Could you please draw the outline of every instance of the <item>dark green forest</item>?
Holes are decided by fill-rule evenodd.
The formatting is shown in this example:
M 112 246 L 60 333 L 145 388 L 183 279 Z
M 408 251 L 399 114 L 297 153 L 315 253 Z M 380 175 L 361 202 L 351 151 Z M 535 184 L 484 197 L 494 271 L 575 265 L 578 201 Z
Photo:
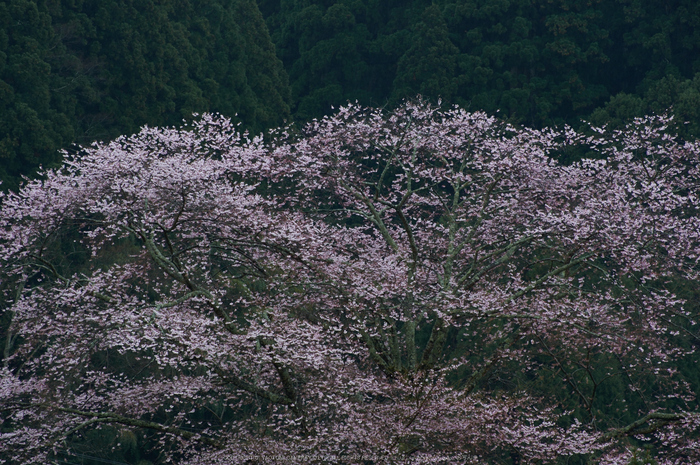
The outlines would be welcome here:
M 39 165 L 50 166 L 59 160 L 57 149 L 70 149 L 72 144 L 84 145 L 137 131 L 143 125 L 157 126 L 178 124 L 196 112 L 216 112 L 237 117 L 249 130 L 257 132 L 283 123 L 289 116 L 290 97 L 285 72 L 277 59 L 263 19 L 254 0 L 154 1 L 11 0 L 0 4 L 0 176 L 6 187 L 15 188 L 21 175 L 31 175 Z
M 72 153 L 80 146 L 136 132 L 142 126 L 178 125 L 195 113 L 216 112 L 233 118 L 244 129 L 256 134 L 291 122 L 302 123 L 328 114 L 348 101 L 390 108 L 419 95 L 436 104 L 461 106 L 471 111 L 484 110 L 514 124 L 538 128 L 568 124 L 578 129 L 588 122 L 619 127 L 632 118 L 646 114 L 669 112 L 675 116 L 680 136 L 690 138 L 700 136 L 700 2 L 690 0 L 104 0 L 8 0 L 0 3 L 0 186 L 16 191 L 24 176 L 35 177 L 40 167 L 59 166 L 63 150 Z M 151 463 L 158 458 L 143 452 L 150 438 L 108 429 L 84 449 L 87 458 L 119 445 L 110 463 Z M 522 380 L 540 385 L 544 395 L 560 395 L 564 407 L 592 418 L 616 400 L 617 387 L 610 382 L 589 405 L 581 405 L 576 398 L 550 393 L 546 379 Z M 697 366 L 679 366 L 693 384 L 700 385 Z M 678 292 L 691 300 L 697 298 L 697 290 L 683 288 Z M 654 463 L 642 451 L 638 463 Z M 641 404 L 644 399 L 628 398 L 629 405 Z
M 293 115 L 302 120 L 323 115 L 332 106 L 350 100 L 372 105 L 393 105 L 416 94 L 471 109 L 497 113 L 511 122 L 538 127 L 566 123 L 577 126 L 583 118 L 598 124 L 614 123 L 650 112 L 662 112 L 671 107 L 680 120 L 692 122 L 687 130 L 697 134 L 698 89 L 700 65 L 700 5 L 691 1 L 588 0 L 524 0 L 360 1 L 302 1 L 264 0 L 259 2 L 278 52 L 290 77 Z
M 53 166 L 60 160 L 58 150 L 135 132 L 141 125 L 175 125 L 197 112 L 217 112 L 238 118 L 244 128 L 257 133 L 292 120 L 302 122 L 330 113 L 332 107 L 356 100 L 365 105 L 392 107 L 419 94 L 431 100 L 496 114 L 513 123 L 536 127 L 566 123 L 578 128 L 582 120 L 618 126 L 631 117 L 671 110 L 682 124 L 682 135 L 698 135 L 700 125 L 700 5 L 690 0 L 442 0 L 438 1 L 346 0 L 200 0 L 156 1 L 11 0 L 0 4 L 0 176 L 6 188 L 16 188 L 22 175 L 33 175 L 39 166 Z

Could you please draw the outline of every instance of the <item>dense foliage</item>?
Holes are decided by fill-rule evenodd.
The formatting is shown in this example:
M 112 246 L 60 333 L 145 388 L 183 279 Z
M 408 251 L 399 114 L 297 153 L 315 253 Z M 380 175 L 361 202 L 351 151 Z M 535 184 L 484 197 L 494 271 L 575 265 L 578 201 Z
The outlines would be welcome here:
M 189 128 L 143 130 L 137 135 L 88 148 L 61 168 L 3 198 L 0 220 L 0 253 L 12 316 L 11 336 L 0 378 L 3 429 L 0 433 L 0 454 L 15 463 L 45 463 L 105 426 L 155 434 L 161 458 L 189 464 L 227 464 L 276 456 L 301 463 L 400 463 L 416 460 L 468 463 L 576 462 L 639 463 L 636 438 L 650 445 L 658 463 L 688 463 L 700 460 L 700 417 L 692 386 L 679 366 L 697 364 L 697 310 L 677 293 L 678 284 L 698 279 L 700 144 L 679 141 L 666 131 L 666 118 L 645 118 L 621 132 L 596 131 L 592 137 L 565 131 L 517 129 L 479 112 L 441 111 L 417 102 L 388 113 L 351 106 L 298 132 L 278 131 L 272 142 L 241 137 L 228 120 L 206 115 Z M 598 156 L 565 166 L 552 161 L 551 154 L 581 144 Z M 119 246 L 129 251 L 115 260 L 108 256 Z M 75 255 L 86 254 L 77 271 Z
M 220 112 L 232 117 L 237 114 L 244 127 L 257 132 L 283 123 L 289 115 L 289 91 L 284 70 L 276 55 L 261 14 L 253 0 L 104 1 L 94 2 L 63 0 L 11 0 L 0 3 L 0 177 L 7 187 L 16 188 L 20 175 L 32 175 L 39 165 L 47 166 L 61 161 L 57 149 L 136 132 L 143 125 L 173 125 L 191 117 L 193 112 Z
M 565 122 L 577 126 L 582 118 L 594 120 L 596 124 L 616 122 L 653 112 L 663 112 L 672 105 L 679 121 L 691 121 L 684 131 L 700 135 L 700 8 L 695 0 L 423 0 L 259 0 L 259 4 L 269 26 L 271 35 L 290 77 L 293 95 L 293 110 L 299 119 L 324 116 L 332 106 L 356 100 L 363 104 L 396 106 L 403 99 L 420 95 L 491 113 L 498 112 L 510 121 L 537 127 Z

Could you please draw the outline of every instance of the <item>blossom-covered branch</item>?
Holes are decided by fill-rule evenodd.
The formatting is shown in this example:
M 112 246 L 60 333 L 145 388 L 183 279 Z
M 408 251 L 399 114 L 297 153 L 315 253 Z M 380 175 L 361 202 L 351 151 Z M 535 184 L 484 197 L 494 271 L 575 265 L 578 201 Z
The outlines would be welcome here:
M 699 146 L 668 135 L 664 118 L 641 119 L 623 131 L 532 130 L 512 127 L 484 114 L 434 108 L 419 101 L 408 103 L 390 113 L 351 105 L 300 130 L 281 129 L 265 141 L 240 135 L 226 118 L 206 114 L 190 127 L 175 129 L 144 128 L 139 134 L 88 148 L 60 168 L 2 198 L 0 252 L 12 321 L 0 387 L 3 409 L 0 451 L 16 463 L 45 463 L 53 457 L 59 440 L 70 451 L 86 431 L 108 423 L 155 432 L 164 457 L 190 464 L 234 463 L 241 457 L 295 456 L 300 464 L 322 454 L 338 462 L 430 460 L 458 463 L 554 462 L 577 454 L 602 463 L 625 463 L 636 438 L 651 440 L 660 461 L 697 460 L 698 423 L 694 387 L 677 366 L 695 363 L 697 355 L 686 338 L 695 333 L 698 309 L 685 297 L 697 277 L 700 257 Z M 554 159 L 557 151 L 583 146 L 596 156 L 563 166 Z

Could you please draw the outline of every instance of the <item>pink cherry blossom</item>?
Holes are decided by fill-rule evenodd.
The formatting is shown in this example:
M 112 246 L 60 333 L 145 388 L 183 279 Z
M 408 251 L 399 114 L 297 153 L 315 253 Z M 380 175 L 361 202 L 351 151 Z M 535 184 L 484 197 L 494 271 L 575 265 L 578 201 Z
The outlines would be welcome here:
M 623 131 L 532 130 L 512 127 L 482 113 L 435 109 L 418 100 L 389 113 L 351 105 L 300 130 L 281 128 L 267 139 L 239 134 L 227 118 L 203 114 L 195 124 L 178 129 L 144 128 L 139 134 L 83 149 L 80 155 L 2 198 L 0 250 L 10 325 L 0 378 L 1 419 L 0 454 L 8 463 L 45 463 L 90 429 L 106 425 L 145 429 L 159 435 L 165 456 L 182 464 L 266 463 L 284 457 L 285 463 L 417 463 L 553 462 L 562 457 L 584 455 L 600 463 L 628 463 L 633 438 L 652 441 L 660 464 L 700 461 L 700 421 L 691 387 L 676 370 L 677 360 L 695 355 L 680 336 L 697 341 L 697 310 L 677 293 L 678 284 L 697 280 L 700 251 L 699 180 L 700 146 L 668 135 L 666 118 L 642 118 Z M 632 411 L 633 423 L 616 423 L 603 415 L 598 392 L 620 378 L 629 396 L 643 396 L 645 411 Z M 565 166 L 554 161 L 557 152 L 584 147 L 598 156 Z M 538 379 L 562 391 L 561 397 L 543 395 Z M 576 411 L 562 404 L 564 398 L 577 402 Z

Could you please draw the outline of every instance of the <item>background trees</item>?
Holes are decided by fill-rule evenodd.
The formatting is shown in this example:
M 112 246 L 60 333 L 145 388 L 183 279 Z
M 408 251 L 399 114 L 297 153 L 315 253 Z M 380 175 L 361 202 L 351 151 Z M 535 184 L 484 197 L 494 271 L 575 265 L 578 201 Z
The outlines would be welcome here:
M 582 119 L 619 125 L 630 118 L 673 108 L 678 120 L 691 123 L 677 129 L 685 138 L 697 134 L 697 23 L 700 19 L 696 3 L 685 0 L 675 2 L 614 0 L 579 1 L 461 0 L 395 2 L 370 0 L 310 1 L 227 0 L 159 2 L 58 2 L 17 0 L 3 4 L 0 73 L 4 119 L 0 120 L 0 149 L 5 187 L 16 188 L 22 175 L 59 161 L 56 149 L 136 132 L 144 124 L 155 126 L 177 124 L 193 112 L 211 111 L 239 117 L 245 128 L 257 132 L 270 129 L 293 117 L 302 123 L 330 113 L 332 108 L 356 100 L 362 104 L 394 108 L 417 95 L 495 114 L 511 122 L 538 128 L 566 123 L 578 128 Z
M 471 110 L 499 111 L 509 121 L 537 127 L 566 123 L 577 127 L 595 111 L 597 123 L 620 117 L 619 99 L 631 94 L 642 103 L 626 107 L 629 116 L 641 116 L 651 111 L 662 112 L 673 105 L 681 121 L 695 121 L 689 94 L 684 93 L 698 73 L 696 24 L 700 19 L 695 1 L 660 2 L 645 2 L 622 0 L 571 1 L 469 0 L 378 2 L 365 0 L 321 1 L 259 1 L 279 54 L 289 72 L 293 93 L 293 112 L 300 120 L 327 115 L 331 106 L 358 99 L 363 104 L 396 106 L 405 98 L 412 98 L 419 92 L 426 97 L 456 103 Z M 337 17 L 347 18 L 341 25 L 334 22 Z
M 265 25 L 255 2 L 249 0 L 156 2 L 58 2 L 14 0 L 0 6 L 1 35 L 0 40 L 0 76 L 1 100 L 0 133 L 1 179 L 7 187 L 16 188 L 21 175 L 31 175 L 41 163 L 46 166 L 59 161 L 58 150 L 74 143 L 86 144 L 136 132 L 144 123 L 155 126 L 179 124 L 196 112 L 221 112 L 232 117 L 237 114 L 245 127 L 256 132 L 281 124 L 289 115 L 289 92 L 285 72 L 276 56 Z
M 697 404 L 682 365 L 695 363 L 697 309 L 685 302 L 678 284 L 696 279 L 700 247 L 697 201 L 699 147 L 665 134 L 666 119 L 643 119 L 624 131 L 587 137 L 576 133 L 516 129 L 483 114 L 440 110 L 414 102 L 389 113 L 350 106 L 296 134 L 280 131 L 270 144 L 240 137 L 228 120 L 208 116 L 184 129 L 145 129 L 138 135 L 88 149 L 63 168 L 3 199 L 2 255 L 7 283 L 14 283 L 11 356 L 2 372 L 3 452 L 27 463 L 46 461 L 55 448 L 105 424 L 158 434 L 162 453 L 184 463 L 231 463 L 246 455 L 281 454 L 307 464 L 310 455 L 331 454 L 334 460 L 356 463 L 362 456 L 399 462 L 413 458 L 442 459 L 456 463 L 570 459 L 617 463 L 630 457 L 634 438 L 647 437 L 662 461 L 697 460 Z M 563 166 L 552 160 L 552 153 L 581 143 L 600 156 Z M 93 257 L 76 270 L 69 257 L 84 250 Z M 117 261 L 101 259 L 117 246 L 130 250 Z M 600 400 L 607 389 L 624 393 L 625 401 Z M 65 232 L 77 228 L 81 237 L 67 249 Z

